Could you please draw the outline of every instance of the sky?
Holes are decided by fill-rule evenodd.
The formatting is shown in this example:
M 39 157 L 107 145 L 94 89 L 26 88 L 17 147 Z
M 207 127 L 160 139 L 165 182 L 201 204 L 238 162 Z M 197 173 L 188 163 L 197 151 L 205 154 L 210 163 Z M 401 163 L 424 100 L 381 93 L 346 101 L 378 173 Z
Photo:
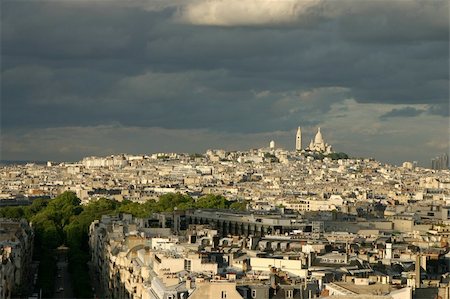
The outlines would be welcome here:
M 423 166 L 429 166 L 430 159 L 449 150 L 449 2 L 445 0 L 338 0 L 133 0 L 125 1 L 105 0 L 5 1 L 1 5 L 1 160 L 75 161 L 90 155 L 104 156 L 117 153 L 146 154 L 156 152 L 203 152 L 208 149 L 242 150 L 264 147 L 273 139 L 278 147 L 294 150 L 296 128 L 301 125 L 305 147 L 320 126 L 325 140 L 337 151 L 356 157 L 368 157 L 394 164 L 416 160 Z

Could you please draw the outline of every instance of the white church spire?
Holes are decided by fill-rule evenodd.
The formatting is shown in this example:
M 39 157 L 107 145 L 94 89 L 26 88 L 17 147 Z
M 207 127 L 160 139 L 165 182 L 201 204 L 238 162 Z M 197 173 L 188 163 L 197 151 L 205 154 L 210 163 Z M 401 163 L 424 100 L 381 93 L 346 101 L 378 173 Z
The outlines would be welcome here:
M 302 148 L 302 136 L 301 127 L 299 126 L 297 130 L 296 137 L 295 149 L 298 151 L 300 151 Z

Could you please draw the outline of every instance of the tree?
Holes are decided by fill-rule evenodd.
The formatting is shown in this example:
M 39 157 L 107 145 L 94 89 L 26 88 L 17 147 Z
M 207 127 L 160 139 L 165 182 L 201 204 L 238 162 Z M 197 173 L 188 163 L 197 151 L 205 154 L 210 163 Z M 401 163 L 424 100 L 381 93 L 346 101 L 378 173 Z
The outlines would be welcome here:
M 210 194 L 200 198 L 196 201 L 195 206 L 197 208 L 210 208 L 225 209 L 229 207 L 230 206 L 230 202 L 225 199 L 222 195 L 218 195 Z
M 0 210 L 0 217 L 8 218 L 13 219 L 19 219 L 24 217 L 25 216 L 25 212 L 23 207 L 19 206 L 20 207 L 5 207 L 1 209 Z
M 229 208 L 233 210 L 242 210 L 240 211 L 246 210 L 247 204 L 247 202 L 245 201 L 235 201 L 230 204 Z
M 136 217 L 142 218 L 149 217 L 151 213 L 144 205 L 136 202 L 127 201 L 123 201 L 117 211 L 117 212 L 122 213 L 126 213 L 131 214 Z
M 176 208 L 179 209 L 179 207 L 182 208 L 193 206 L 194 202 L 193 198 L 187 195 L 184 195 L 180 193 L 169 193 L 163 195 L 159 197 L 159 201 L 152 206 L 152 212 L 172 211 Z
M 346 159 L 348 159 L 348 155 L 347 154 L 342 152 L 337 152 L 339 153 L 331 153 L 326 156 L 327 157 L 333 160 Z

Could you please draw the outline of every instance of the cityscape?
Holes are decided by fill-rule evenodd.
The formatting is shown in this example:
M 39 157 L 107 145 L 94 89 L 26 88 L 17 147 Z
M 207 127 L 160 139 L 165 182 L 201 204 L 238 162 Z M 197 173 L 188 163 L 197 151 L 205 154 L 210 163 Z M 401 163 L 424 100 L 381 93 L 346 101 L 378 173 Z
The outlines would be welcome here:
M 0 299 L 88 298 L 93 299 L 450 299 L 450 110 L 449 63 L 450 9 L 448 0 L 239 0 L 27 1 L 5 0 L 0 3 L 0 114 Z
M 12 298 L 37 275 L 39 266 L 33 263 L 33 238 L 39 237 L 46 247 L 52 242 L 59 258 L 42 261 L 58 265 L 45 295 L 80 297 L 80 291 L 62 276 L 69 276 L 66 259 L 71 246 L 69 223 L 64 229 L 66 236 L 53 242 L 49 236 L 53 226 L 46 228 L 46 221 L 54 221 L 55 210 L 43 221 L 40 214 L 55 203 L 65 212 L 72 203 L 68 220 L 81 216 L 90 208 L 96 211 L 96 219 L 85 226 L 89 253 L 84 272 L 74 272 L 91 278 L 90 296 L 105 298 L 275 298 L 281 294 L 282 298 L 431 298 L 436 295 L 447 298 L 449 291 L 447 272 L 450 266 L 448 238 L 450 233 L 450 171 L 447 164 L 439 169 L 418 167 L 415 162 L 407 161 L 398 167 L 370 159 L 351 158 L 345 153 L 335 153 L 325 139 L 320 128 L 307 147 L 303 146 L 301 126 L 292 141 L 296 148 L 290 151 L 277 147 L 273 140 L 264 148 L 241 151 L 210 150 L 202 154 L 160 153 L 139 156 L 123 154 L 104 157 L 87 157 L 78 162 L 14 165 L 3 166 L 0 170 L 1 186 L 0 215 L 12 219 L 2 219 L 2 276 L 6 276 L 1 287 L 3 298 Z M 32 219 L 31 227 L 25 220 L 14 220 L 21 217 Z M 83 212 L 75 211 L 80 205 L 85 207 Z M 74 280 L 74 285 L 83 286 L 83 282 Z M 32 226 L 43 231 L 33 233 Z M 35 296 L 42 296 L 42 289 Z

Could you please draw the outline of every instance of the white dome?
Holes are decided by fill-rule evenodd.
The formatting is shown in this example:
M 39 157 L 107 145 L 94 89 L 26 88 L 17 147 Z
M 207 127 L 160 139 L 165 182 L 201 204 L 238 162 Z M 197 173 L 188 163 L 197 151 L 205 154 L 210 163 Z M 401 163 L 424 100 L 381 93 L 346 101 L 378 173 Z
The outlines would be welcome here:
M 320 128 L 319 126 L 318 131 L 315 137 L 314 142 L 316 144 L 323 144 L 324 142 L 320 129 Z

